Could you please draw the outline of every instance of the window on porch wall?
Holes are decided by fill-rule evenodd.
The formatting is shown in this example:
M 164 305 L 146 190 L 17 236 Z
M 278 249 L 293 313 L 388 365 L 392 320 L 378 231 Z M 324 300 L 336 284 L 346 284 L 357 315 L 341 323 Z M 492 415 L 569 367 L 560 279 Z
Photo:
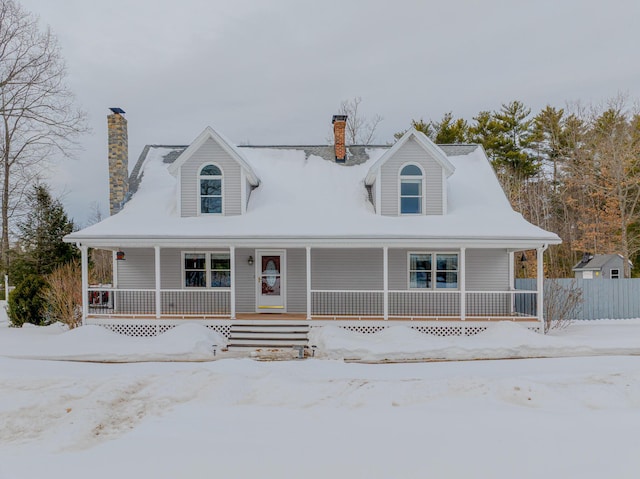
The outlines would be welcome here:
M 223 252 L 208 252 L 206 253 L 184 253 L 184 276 L 184 288 L 229 288 L 231 283 L 230 254 Z
M 421 253 L 409 253 L 409 289 L 416 289 L 457 289 L 458 287 L 458 253 Z M 435 276 L 435 284 L 433 279 Z

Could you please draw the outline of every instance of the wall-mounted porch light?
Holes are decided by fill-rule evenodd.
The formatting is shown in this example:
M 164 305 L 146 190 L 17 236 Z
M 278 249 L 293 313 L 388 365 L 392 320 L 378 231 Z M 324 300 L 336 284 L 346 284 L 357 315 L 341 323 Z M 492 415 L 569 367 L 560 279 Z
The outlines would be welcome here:
M 249 256 L 247 260 L 249 265 L 253 265 L 254 264 L 254 260 L 253 256 Z
M 116 253 L 116 260 L 120 261 L 124 261 L 125 259 L 125 252 L 121 250 L 118 250 Z

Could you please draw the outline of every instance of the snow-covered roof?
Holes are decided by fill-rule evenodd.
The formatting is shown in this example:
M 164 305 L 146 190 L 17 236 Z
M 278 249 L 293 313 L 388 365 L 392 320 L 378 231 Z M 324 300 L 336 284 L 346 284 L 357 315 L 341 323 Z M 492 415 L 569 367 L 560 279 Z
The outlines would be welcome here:
M 433 157 L 435 161 L 441 165 L 445 172 L 447 177 L 451 176 L 455 169 L 454 165 L 449 161 L 444 151 L 431 141 L 422 133 L 413 128 L 411 128 L 388 150 L 375 162 L 371 166 L 367 174 L 365 181 L 366 185 L 372 185 L 376 178 L 377 172 L 382 165 L 390 158 L 408 141 L 413 138 L 419 146 L 420 146 Z
M 250 164 L 248 164 L 242 153 L 225 137 L 212 128 L 208 126 L 173 163 L 169 166 L 168 170 L 172 175 L 176 176 L 179 170 L 181 165 L 185 163 L 207 140 L 212 139 L 221 147 L 233 158 L 238 162 L 245 172 L 247 178 L 251 185 L 256 186 L 259 184 L 259 179 L 254 172 Z
M 558 236 L 530 224 L 519 214 L 513 211 L 482 148 L 465 145 L 461 148 L 449 147 L 445 149 L 455 154 L 445 158 L 454 170 L 447 181 L 448 206 L 446 215 L 411 216 L 392 217 L 376 214 L 365 189 L 365 178 L 377 161 L 390 150 L 388 146 L 368 148 L 360 164 L 340 165 L 310 153 L 307 147 L 242 147 L 242 158 L 261 183 L 252 192 L 244 214 L 236 216 L 215 216 L 179 217 L 177 201 L 177 179 L 171 173 L 179 159 L 168 167 L 166 157 L 176 154 L 176 147 L 150 147 L 138 174 L 142 179 L 136 193 L 119 213 L 96 224 L 67 236 L 65 240 L 97 246 L 135 244 L 207 244 L 233 240 L 235 244 L 290 244 L 306 240 L 305 245 L 326 241 L 336 244 L 389 243 L 439 244 L 444 247 L 459 244 L 494 244 L 519 246 L 561 242 Z
M 607 263 L 613 259 L 623 259 L 622 255 L 618 254 L 597 254 L 593 255 L 586 255 L 579 263 L 574 266 L 573 271 L 592 270 L 601 270 Z M 628 261 L 631 266 L 633 265 L 631 261 Z

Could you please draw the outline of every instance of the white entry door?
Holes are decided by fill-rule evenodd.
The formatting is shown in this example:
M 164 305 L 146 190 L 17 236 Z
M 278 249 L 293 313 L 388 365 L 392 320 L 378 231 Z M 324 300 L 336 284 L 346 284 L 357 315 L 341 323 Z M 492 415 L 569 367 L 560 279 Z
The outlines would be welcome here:
M 257 311 L 264 312 L 284 311 L 285 307 L 285 290 L 286 282 L 285 273 L 286 269 L 285 260 L 285 252 L 282 250 L 259 250 L 256 252 L 257 258 L 256 264 L 257 290 Z

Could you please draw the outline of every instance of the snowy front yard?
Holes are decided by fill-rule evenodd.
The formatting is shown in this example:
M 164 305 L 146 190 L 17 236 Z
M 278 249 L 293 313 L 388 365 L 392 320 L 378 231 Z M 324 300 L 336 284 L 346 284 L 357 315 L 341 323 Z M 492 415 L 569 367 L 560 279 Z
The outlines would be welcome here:
M 145 340 L 124 338 L 91 328 L 66 333 L 55 327 L 14 329 L 0 323 L 0 479 L 63 478 L 214 478 L 219 477 L 472 478 L 636 478 L 640 467 L 640 355 L 640 323 L 634 321 L 580 323 L 557 335 L 527 340 L 529 332 L 504 328 L 484 337 L 450 339 L 449 350 L 485 352 L 483 358 L 528 347 L 541 356 L 556 356 L 572 343 L 571 357 L 559 358 L 382 364 L 347 363 L 337 358 L 342 347 L 359 347 L 359 355 L 373 360 L 402 354 L 402 341 L 415 356 L 444 346 L 427 337 L 432 349 L 406 331 L 397 330 L 381 345 L 371 340 L 329 332 L 318 346 L 320 358 L 297 361 L 262 362 L 247 358 L 225 358 L 202 362 L 148 362 L 113 364 L 25 359 L 17 356 L 79 358 L 93 354 L 94 359 L 170 360 L 190 353 L 192 359 L 213 359 L 206 331 L 188 326 L 171 336 Z

